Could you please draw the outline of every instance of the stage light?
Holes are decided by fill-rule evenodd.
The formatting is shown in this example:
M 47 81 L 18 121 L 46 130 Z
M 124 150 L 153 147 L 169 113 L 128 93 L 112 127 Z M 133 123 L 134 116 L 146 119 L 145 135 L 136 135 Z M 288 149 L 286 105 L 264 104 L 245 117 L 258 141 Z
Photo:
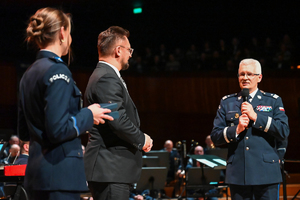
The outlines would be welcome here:
M 140 7 L 136 7 L 138 8 L 134 8 L 133 11 L 134 14 L 138 14 L 142 13 L 142 8 Z

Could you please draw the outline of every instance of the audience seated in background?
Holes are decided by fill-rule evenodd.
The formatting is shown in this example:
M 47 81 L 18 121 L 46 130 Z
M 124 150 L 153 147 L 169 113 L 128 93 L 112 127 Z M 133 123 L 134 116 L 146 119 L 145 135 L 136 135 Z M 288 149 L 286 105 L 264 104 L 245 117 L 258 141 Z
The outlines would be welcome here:
M 133 66 L 140 62 L 142 67 L 132 67 L 136 72 L 151 73 L 166 71 L 170 72 L 173 71 L 181 71 L 226 70 L 237 70 L 236 67 L 241 60 L 248 57 L 254 57 L 259 60 L 266 69 L 281 70 L 291 70 L 292 66 L 296 67 L 297 65 L 295 57 L 297 48 L 294 45 L 290 37 L 287 34 L 283 36 L 282 40 L 273 40 L 269 37 L 261 40 L 254 36 L 246 40 L 241 40 L 237 37 L 233 37 L 230 42 L 223 39 L 216 40 L 215 42 L 213 38 L 204 42 L 191 44 L 189 48 L 185 49 L 177 46 L 173 49 L 167 49 L 167 45 L 161 44 L 158 51 L 154 51 L 149 47 L 145 48 L 144 56 L 134 56 L 130 61 Z M 136 49 L 136 55 L 140 55 L 139 49 Z

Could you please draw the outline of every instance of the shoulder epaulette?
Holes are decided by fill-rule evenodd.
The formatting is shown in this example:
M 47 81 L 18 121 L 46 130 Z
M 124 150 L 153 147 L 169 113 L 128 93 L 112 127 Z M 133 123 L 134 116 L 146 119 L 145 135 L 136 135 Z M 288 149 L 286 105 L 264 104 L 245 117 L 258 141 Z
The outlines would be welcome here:
M 57 63 L 64 63 L 64 61 L 59 57 L 49 57 L 49 59 L 56 62 Z
M 222 100 L 226 100 L 225 99 L 237 96 L 237 93 L 233 93 L 235 94 L 225 95 L 222 99 Z
M 272 97 L 275 99 L 277 99 L 279 96 L 277 94 L 265 92 L 261 91 L 263 95 L 267 96 Z

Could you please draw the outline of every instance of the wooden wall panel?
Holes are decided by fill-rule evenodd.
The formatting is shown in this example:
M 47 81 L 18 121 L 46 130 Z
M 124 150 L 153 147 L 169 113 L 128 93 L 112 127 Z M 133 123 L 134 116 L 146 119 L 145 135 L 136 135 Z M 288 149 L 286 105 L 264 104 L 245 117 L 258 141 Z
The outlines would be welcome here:
M 189 146 L 192 139 L 198 141 L 200 145 L 205 145 L 204 140 L 206 136 L 210 133 L 213 125 L 213 121 L 221 98 L 225 95 L 235 93 L 239 91 L 239 86 L 236 76 L 229 72 L 224 73 L 210 72 L 203 72 L 192 74 L 177 74 L 173 75 L 165 74 L 160 74 L 156 76 L 152 76 L 129 74 L 124 73 L 123 77 L 128 87 L 129 92 L 139 111 L 141 122 L 141 130 L 151 135 L 154 140 L 154 145 L 153 149 L 161 149 L 165 140 L 170 139 L 175 142 L 185 140 Z M 277 94 L 282 97 L 289 120 L 291 132 L 289 139 L 289 144 L 286 156 L 287 159 L 300 159 L 299 155 L 293 152 L 298 152 L 298 144 L 300 140 L 300 110 L 299 106 L 300 98 L 300 71 L 298 72 L 285 72 L 267 73 L 258 87 L 267 92 L 272 92 Z M 0 71 L 3 76 L 0 80 L 0 91 L 2 95 L 0 99 L 0 128 L 8 128 L 16 130 L 17 114 L 17 96 L 18 76 L 18 72 L 13 65 L 0 65 Z M 92 71 L 71 70 L 73 77 L 83 94 Z M 297 172 L 297 169 L 292 166 L 289 172 Z M 86 143 L 87 138 L 83 136 L 83 143 Z
M 0 92 L 1 96 L 0 101 L 0 105 L 15 105 L 17 100 L 17 86 L 18 82 L 17 77 L 17 72 L 15 67 L 11 64 L 1 64 L 0 67 L 1 76 L 0 81 Z

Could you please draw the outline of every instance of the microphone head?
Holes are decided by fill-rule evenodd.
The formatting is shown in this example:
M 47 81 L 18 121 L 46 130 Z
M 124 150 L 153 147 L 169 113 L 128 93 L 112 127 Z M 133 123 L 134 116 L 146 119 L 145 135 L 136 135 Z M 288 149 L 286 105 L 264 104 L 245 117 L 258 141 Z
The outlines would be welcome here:
M 242 98 L 243 96 L 243 101 L 248 101 L 249 91 L 249 89 L 247 88 L 243 88 L 241 92 Z

